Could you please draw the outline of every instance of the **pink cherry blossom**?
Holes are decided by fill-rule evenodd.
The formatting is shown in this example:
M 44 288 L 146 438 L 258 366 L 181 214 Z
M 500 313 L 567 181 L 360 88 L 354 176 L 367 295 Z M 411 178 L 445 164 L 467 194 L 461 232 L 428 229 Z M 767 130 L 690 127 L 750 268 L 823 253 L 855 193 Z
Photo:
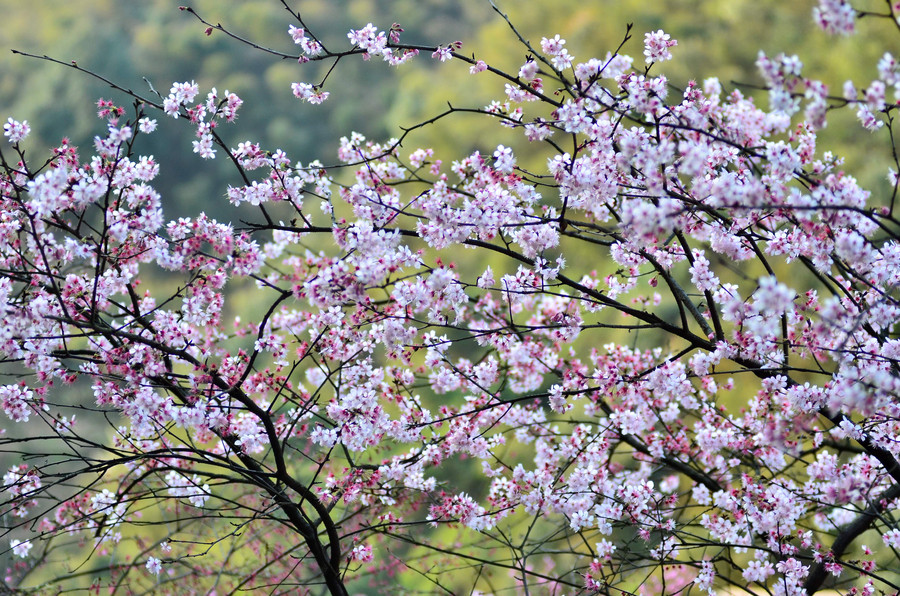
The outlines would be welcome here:
M 670 35 L 665 33 L 660 29 L 655 32 L 646 33 L 644 41 L 645 49 L 644 48 L 645 61 L 649 64 L 667 61 L 672 59 L 672 54 L 668 49 L 677 45 L 677 40 L 671 39 Z
M 855 33 L 855 27 L 856 11 L 848 0 L 819 0 L 818 6 L 813 9 L 813 17 L 816 24 L 829 34 L 836 34 L 849 35 Z
M 47 577 L 47 589 L 100 589 L 59 563 L 75 556 L 109 564 L 108 588 L 177 592 L 307 590 L 344 594 L 359 586 L 434 585 L 449 591 L 714 593 L 736 583 L 755 593 L 811 595 L 831 581 L 847 593 L 891 592 L 900 532 L 894 525 L 900 478 L 897 471 L 900 247 L 889 194 L 867 191 L 820 134 L 835 110 L 851 110 L 874 136 L 890 132 L 899 77 L 890 52 L 836 97 L 790 53 L 756 55 L 768 103 L 712 77 L 677 88 L 612 45 L 582 60 L 560 35 L 520 43 L 525 56 L 491 66 L 448 40 L 409 45 L 400 26 L 354 28 L 335 42 L 295 15 L 287 30 L 301 55 L 293 96 L 316 105 L 329 97 L 329 77 L 340 77 L 346 55 L 402 64 L 426 49 L 447 68 L 483 74 L 496 93 L 487 105 L 451 104 L 433 119 L 478 118 L 479 150 L 420 147 L 417 125 L 384 139 L 338 133 L 333 155 L 305 163 L 251 135 L 226 144 L 227 129 L 245 107 L 240 96 L 189 82 L 174 83 L 161 104 L 132 93 L 133 114 L 107 98 L 98 102 L 99 133 L 81 155 L 67 141 L 41 158 L 20 151 L 28 124 L 9 119 L 0 216 L 0 354 L 14 377 L 0 388 L 8 463 L 1 492 L 15 558 L 7 583 Z M 195 136 L 181 151 L 193 168 L 222 155 L 238 175 L 216 200 L 241 207 L 233 224 L 211 202 L 208 212 L 167 220 L 159 184 L 170 173 L 144 148 L 154 109 L 175 118 Z M 814 17 L 827 32 L 852 33 L 857 9 L 842 1 L 820 3 Z M 660 29 L 643 37 L 646 65 L 671 60 L 675 41 Z M 856 547 L 861 534 L 877 531 L 885 548 Z M 334 70 L 324 79 L 308 68 L 313 61 Z M 185 7 L 208 28 L 225 30 Z
M 10 143 L 15 144 L 20 142 L 26 138 L 30 132 L 31 129 L 26 120 L 18 121 L 8 118 L 7 123 L 4 124 L 4 135 L 8 138 Z
M 16 539 L 10 539 L 10 546 L 12 550 L 14 555 L 21 558 L 27 558 L 33 546 L 30 540 L 22 541 Z
M 152 556 L 147 559 L 146 565 L 145 565 L 148 572 L 154 575 L 159 575 L 162 569 L 162 565 L 161 561 L 157 558 Z

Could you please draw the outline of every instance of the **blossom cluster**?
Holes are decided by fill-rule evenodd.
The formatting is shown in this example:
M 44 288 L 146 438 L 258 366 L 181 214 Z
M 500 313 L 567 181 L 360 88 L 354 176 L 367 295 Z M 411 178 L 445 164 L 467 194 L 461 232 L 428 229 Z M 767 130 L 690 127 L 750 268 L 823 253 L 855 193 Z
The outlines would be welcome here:
M 8 117 L 7 123 L 4 124 L 4 134 L 9 140 L 9 142 L 15 144 L 20 142 L 26 138 L 30 132 L 31 129 L 26 120 L 20 122 Z
M 203 159 L 210 159 L 215 157 L 214 138 L 214 130 L 221 119 L 231 123 L 237 118 L 237 113 L 243 102 L 236 94 L 225 91 L 224 97 L 220 98 L 216 88 L 212 88 L 207 95 L 205 102 L 190 105 L 199 93 L 199 88 L 195 81 L 172 84 L 169 95 L 163 100 L 163 109 L 166 114 L 176 119 L 184 113 L 196 127 L 196 134 L 199 140 L 192 141 L 194 153 L 198 153 Z

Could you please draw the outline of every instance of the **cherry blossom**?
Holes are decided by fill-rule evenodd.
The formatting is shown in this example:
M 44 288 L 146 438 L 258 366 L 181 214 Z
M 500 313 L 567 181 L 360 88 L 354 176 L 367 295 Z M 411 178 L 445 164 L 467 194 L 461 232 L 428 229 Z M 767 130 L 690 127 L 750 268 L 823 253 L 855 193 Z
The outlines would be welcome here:
M 157 558 L 152 556 L 147 559 L 146 568 L 148 572 L 154 575 L 158 575 L 161 571 L 162 567 L 161 561 Z
M 645 46 L 644 52 L 645 60 L 648 64 L 667 61 L 672 59 L 672 54 L 668 49 L 677 45 L 677 41 L 673 39 L 661 30 L 654 32 L 645 34 L 645 38 L 644 42 Z
M 355 28 L 335 42 L 317 36 L 297 16 L 288 31 L 305 64 L 320 61 L 340 72 L 340 59 L 356 54 L 398 65 L 425 50 L 446 65 L 496 79 L 496 97 L 488 106 L 451 107 L 441 118 L 463 111 L 480 116 L 488 149 L 443 152 L 416 143 L 416 126 L 383 141 L 352 132 L 338 138 L 336 155 L 304 164 L 257 138 L 226 144 L 220 132 L 245 108 L 238 95 L 176 81 L 161 102 L 132 93 L 128 102 L 100 99 L 98 137 L 82 156 L 65 141 L 41 162 L 17 163 L 28 123 L 7 120 L 0 233 L 0 354 L 21 376 L 0 387 L 8 463 L 2 497 L 10 550 L 18 560 L 7 581 L 28 587 L 32 577 L 53 577 L 54 590 L 99 589 L 57 561 L 71 555 L 109 562 L 108 588 L 185 591 L 287 589 L 345 594 L 416 577 L 452 592 L 511 591 L 537 593 L 708 592 L 737 583 L 752 593 L 811 594 L 832 583 L 850 594 L 895 590 L 900 442 L 898 395 L 900 246 L 891 199 L 866 190 L 818 135 L 844 101 L 873 135 L 892 133 L 899 70 L 890 52 L 869 70 L 877 79 L 843 83 L 843 101 L 824 82 L 806 77 L 799 56 L 758 54 L 756 62 L 770 99 L 766 108 L 714 78 L 676 87 L 620 50 L 577 62 L 565 39 L 551 32 L 514 61 L 494 64 L 460 53 L 461 42 L 405 45 L 401 26 Z M 229 162 L 241 176 L 218 197 L 245 210 L 235 224 L 205 213 L 169 221 L 155 183 L 167 173 L 142 143 L 157 126 L 153 111 L 175 118 L 196 135 L 184 153 Z M 857 13 L 848 1 L 822 2 L 813 16 L 825 31 L 851 34 Z M 675 40 L 661 30 L 644 35 L 645 65 L 671 60 Z M 326 82 L 291 84 L 291 94 L 314 105 L 330 97 Z M 855 541 L 871 529 L 885 548 L 860 547 Z
M 10 542 L 10 547 L 12 550 L 14 555 L 21 558 L 25 558 L 28 557 L 29 553 L 33 546 L 33 544 L 29 541 L 21 541 L 13 538 Z
M 11 144 L 19 143 L 27 137 L 31 130 L 26 119 L 20 122 L 8 117 L 7 123 L 4 124 L 4 136 L 6 136 Z
M 818 5 L 813 10 L 813 17 L 815 22 L 826 32 L 830 34 L 838 34 L 847 35 L 855 33 L 856 10 L 848 0 L 820 0 Z

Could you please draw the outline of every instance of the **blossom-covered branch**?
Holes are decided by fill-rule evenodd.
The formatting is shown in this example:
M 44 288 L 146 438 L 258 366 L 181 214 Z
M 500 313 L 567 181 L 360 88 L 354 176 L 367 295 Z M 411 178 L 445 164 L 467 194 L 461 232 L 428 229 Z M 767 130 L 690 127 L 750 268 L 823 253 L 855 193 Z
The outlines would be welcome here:
M 116 85 L 130 107 L 105 98 L 97 103 L 103 129 L 88 156 L 64 141 L 41 163 L 26 157 L 29 123 L 7 119 L 0 182 L 0 361 L 15 378 L 0 388 L 5 416 L 3 511 L 9 552 L 17 561 L 5 580 L 24 588 L 59 590 L 118 588 L 198 592 L 273 589 L 304 593 L 395 590 L 398 582 L 411 590 L 674 594 L 741 586 L 751 593 L 798 596 L 833 587 L 854 594 L 898 592 L 900 451 L 899 226 L 892 197 L 873 197 L 818 140 L 833 110 L 853 109 L 865 134 L 892 134 L 900 83 L 896 58 L 888 52 L 873 69 L 879 77 L 860 90 L 849 80 L 837 97 L 820 81 L 807 78 L 797 56 L 757 56 L 768 108 L 708 77 L 676 91 L 662 72 L 678 55 L 678 42 L 663 30 L 645 32 L 639 61 L 624 53 L 632 34 L 601 57 L 586 58 L 554 32 L 532 44 L 495 5 L 527 53 L 526 60 L 499 66 L 462 53 L 460 41 L 404 45 L 401 25 L 358 27 L 336 41 L 316 33 L 284 2 L 292 18 L 282 32 L 301 52 L 295 56 L 240 36 L 186 7 L 206 28 L 278 59 L 326 63 L 329 72 L 315 84 L 299 78 L 283 91 L 313 104 L 337 100 L 325 90 L 345 59 L 382 60 L 394 66 L 422 59 L 498 81 L 499 96 L 488 105 L 456 105 L 381 142 L 354 132 L 340 138 L 337 154 L 304 164 L 256 139 L 230 144 L 224 131 L 247 106 L 235 93 L 178 81 L 156 102 Z M 242 209 L 239 227 L 204 214 L 168 221 L 153 180 L 166 172 L 141 147 L 165 117 L 192 128 L 194 162 L 226 158 L 239 174 L 218 200 Z M 419 130 L 464 114 L 518 133 L 520 141 L 446 155 L 415 143 Z M 859 14 L 848 2 L 822 2 L 813 17 L 829 33 L 852 34 Z M 896 194 L 898 164 L 887 174 Z M 71 560 L 91 561 L 89 574 Z

